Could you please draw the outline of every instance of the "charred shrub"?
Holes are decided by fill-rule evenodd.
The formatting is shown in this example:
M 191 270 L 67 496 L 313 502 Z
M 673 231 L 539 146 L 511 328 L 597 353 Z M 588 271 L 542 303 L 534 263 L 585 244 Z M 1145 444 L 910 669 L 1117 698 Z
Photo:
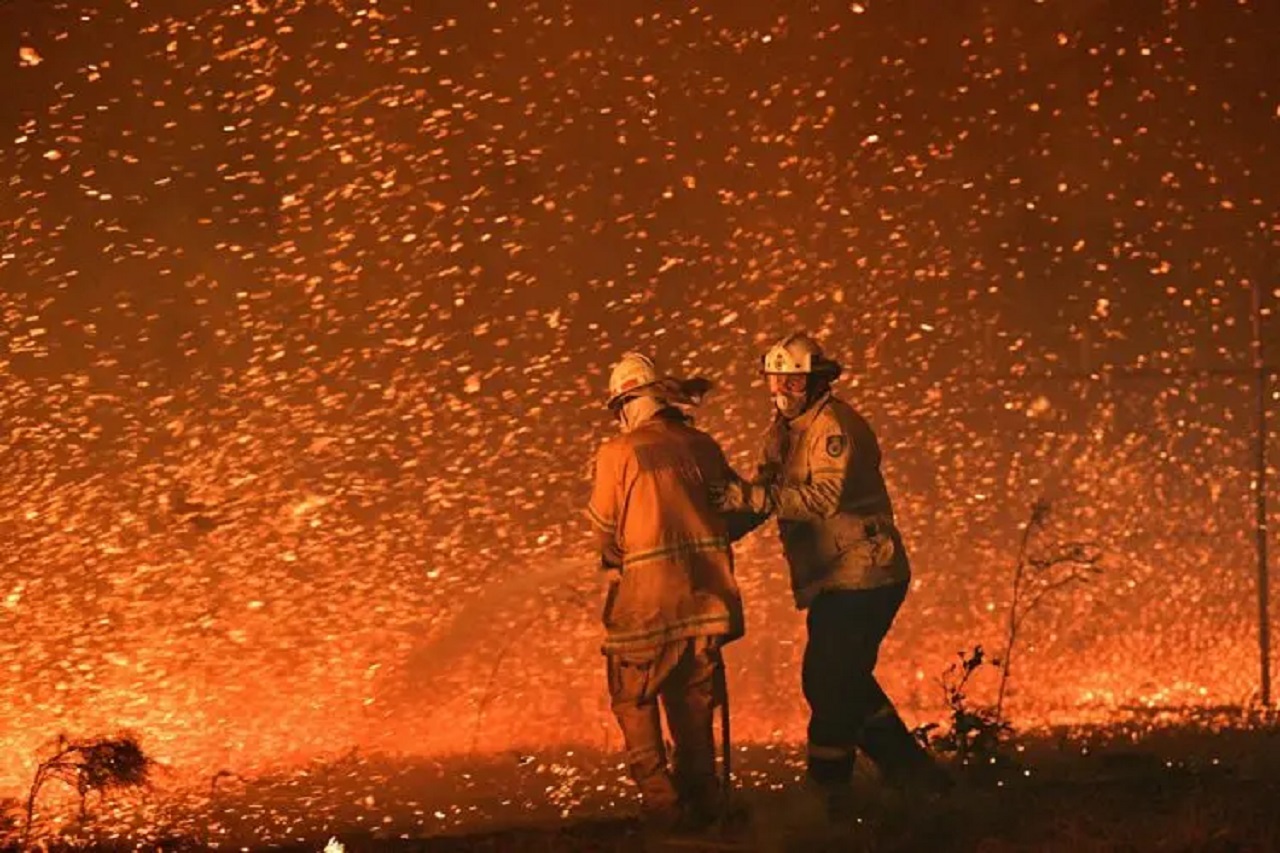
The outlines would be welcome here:
M 82 820 L 87 817 L 87 799 L 90 793 L 97 793 L 100 799 L 112 791 L 146 786 L 154 762 L 144 751 L 135 737 L 127 734 L 111 738 L 98 738 L 85 741 L 73 741 L 61 734 L 51 746 L 52 754 L 38 765 L 26 802 L 24 823 L 21 835 L 21 845 L 25 847 L 33 829 L 36 803 L 43 788 L 50 780 L 57 780 L 73 788 L 79 796 L 79 813 Z
M 1041 499 L 1034 502 L 1022 531 L 1012 577 L 1012 593 L 1006 622 L 1003 659 L 987 658 L 981 645 L 975 645 L 971 652 L 962 651 L 939 679 L 950 717 L 947 726 L 933 722 L 917 728 L 913 733 L 925 747 L 939 753 L 952 755 L 962 765 L 996 767 L 1016 765 L 1005 748 L 1015 732 L 1005 718 L 1004 709 L 1011 669 L 1010 662 L 1026 618 L 1054 594 L 1078 584 L 1086 583 L 1101 572 L 1101 550 L 1095 542 L 1056 540 L 1046 535 L 1051 514 L 1051 504 Z M 995 706 L 977 705 L 970 699 L 972 678 L 986 666 L 1000 671 Z
M 916 728 L 913 733 L 922 745 L 940 754 L 951 756 L 961 765 L 1007 763 L 1002 748 L 1014 732 L 1012 727 L 1000 719 L 995 709 L 972 703 L 969 695 L 970 683 L 975 674 L 984 667 L 1000 668 L 999 660 L 988 660 L 982 647 L 978 645 L 969 652 L 962 651 L 957 653 L 958 660 L 949 665 L 938 679 L 949 711 L 949 719 L 946 726 L 936 723 L 930 723 Z

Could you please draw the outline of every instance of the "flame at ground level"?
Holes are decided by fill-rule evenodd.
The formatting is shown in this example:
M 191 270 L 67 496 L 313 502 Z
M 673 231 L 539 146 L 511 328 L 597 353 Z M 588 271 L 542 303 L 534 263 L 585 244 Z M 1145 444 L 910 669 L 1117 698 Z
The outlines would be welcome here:
M 4 703 L 0 795 L 16 796 L 28 786 L 41 745 L 62 731 L 86 736 L 132 730 L 173 780 L 201 784 L 223 769 L 244 777 L 288 769 L 351 750 L 440 757 L 540 754 L 576 747 L 617 753 L 620 743 L 607 703 L 597 621 L 599 597 L 590 566 L 579 560 L 530 566 L 467 597 L 452 611 L 395 625 L 378 605 L 325 609 L 326 619 L 297 621 L 273 616 L 273 605 L 251 606 L 191 624 L 175 613 L 152 611 L 153 624 L 124 625 L 117 631 L 81 636 L 82 624 L 62 625 L 62 638 L 27 627 L 29 641 L 14 647 Z M 1256 644 L 1225 603 L 1199 608 L 1195 618 L 1169 624 L 1158 601 L 1137 609 L 1132 628 L 1107 621 L 1100 603 L 1082 606 L 1079 590 L 1029 622 L 1014 661 L 1007 703 L 1017 726 L 1115 720 L 1128 707 L 1226 705 L 1248 702 L 1256 680 Z M 776 545 L 764 538 L 741 548 L 739 571 L 748 605 L 748 635 L 727 650 L 735 737 L 739 744 L 796 744 L 804 739 L 805 709 L 798 685 L 804 637 L 802 616 L 792 609 Z M 959 605 L 948 577 L 925 570 L 938 557 L 919 547 L 914 587 L 883 649 L 878 675 L 911 724 L 945 720 L 938 677 L 959 651 L 980 642 L 997 654 L 1003 635 L 1004 605 L 999 602 L 984 619 L 944 622 L 940 617 Z M 970 692 L 975 705 L 993 701 L 997 674 L 985 670 Z

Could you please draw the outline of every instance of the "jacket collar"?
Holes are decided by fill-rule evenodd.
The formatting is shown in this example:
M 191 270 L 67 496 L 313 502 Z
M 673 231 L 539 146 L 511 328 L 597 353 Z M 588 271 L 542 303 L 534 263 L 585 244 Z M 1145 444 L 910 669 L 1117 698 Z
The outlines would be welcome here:
M 633 411 L 637 416 L 636 422 L 626 429 L 624 433 L 631 433 L 644 429 L 667 427 L 679 424 L 688 425 L 693 423 L 693 417 L 679 408 L 664 401 L 655 401 L 660 404 L 655 407 L 645 406 L 633 407 Z

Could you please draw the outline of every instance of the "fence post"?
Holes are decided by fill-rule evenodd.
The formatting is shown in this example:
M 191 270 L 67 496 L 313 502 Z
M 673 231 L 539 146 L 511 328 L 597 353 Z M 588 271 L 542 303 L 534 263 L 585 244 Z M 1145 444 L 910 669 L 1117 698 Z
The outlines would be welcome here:
M 1257 391 L 1257 419 L 1258 427 L 1256 457 L 1255 491 L 1258 605 L 1260 668 L 1260 696 L 1264 706 L 1271 705 L 1271 682 L 1269 596 L 1267 488 L 1267 447 L 1268 443 L 1267 404 L 1269 377 L 1265 362 L 1262 281 L 1256 278 L 1252 284 L 1253 331 L 1254 335 L 1253 349 Z

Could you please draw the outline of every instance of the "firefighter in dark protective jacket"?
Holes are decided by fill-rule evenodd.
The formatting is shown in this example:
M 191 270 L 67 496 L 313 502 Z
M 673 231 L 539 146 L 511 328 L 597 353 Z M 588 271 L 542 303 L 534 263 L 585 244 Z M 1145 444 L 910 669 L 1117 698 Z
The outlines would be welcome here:
M 950 781 L 912 736 L 874 676 L 879 648 L 906 596 L 911 570 L 880 467 L 880 448 L 871 427 L 857 411 L 831 393 L 831 382 L 841 374 L 841 365 L 824 357 L 820 347 L 808 336 L 798 332 L 785 338 L 764 354 L 763 365 L 776 410 L 755 481 L 733 480 L 713 500 L 723 510 L 775 516 L 789 569 L 795 605 L 807 613 L 808 637 L 802 671 L 803 691 L 811 711 L 808 733 L 808 775 L 836 809 L 846 803 L 857 751 L 862 749 L 892 785 L 943 792 Z

